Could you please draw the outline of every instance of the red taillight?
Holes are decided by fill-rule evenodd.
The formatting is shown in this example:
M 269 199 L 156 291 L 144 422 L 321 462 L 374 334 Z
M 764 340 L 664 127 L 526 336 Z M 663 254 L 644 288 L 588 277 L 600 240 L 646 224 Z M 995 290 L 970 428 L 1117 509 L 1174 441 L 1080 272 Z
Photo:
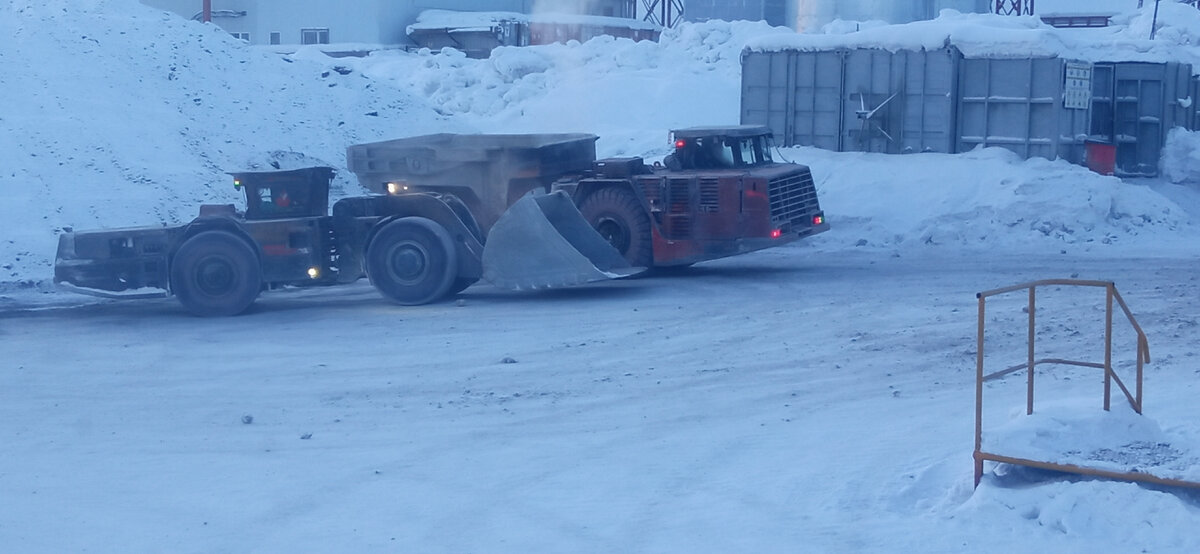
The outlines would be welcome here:
M 681 139 L 675 141 L 675 146 L 677 149 L 686 147 L 686 141 Z
M 770 232 L 770 238 L 775 239 L 779 239 L 782 235 L 782 230 L 780 229 L 775 229 Z
M 815 215 L 817 216 L 813 216 L 813 225 L 820 225 L 824 223 L 824 219 L 822 215 Z

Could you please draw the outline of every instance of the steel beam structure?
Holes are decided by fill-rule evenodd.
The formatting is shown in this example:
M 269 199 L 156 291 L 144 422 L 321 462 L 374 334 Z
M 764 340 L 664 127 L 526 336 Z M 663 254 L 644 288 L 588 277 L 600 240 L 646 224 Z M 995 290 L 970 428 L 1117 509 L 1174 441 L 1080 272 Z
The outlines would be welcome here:
M 642 0 L 642 6 L 646 12 L 640 19 L 660 25 L 665 28 L 672 28 L 682 21 L 684 12 L 683 0 Z
M 1034 15 L 1035 7 L 1035 0 L 994 0 L 994 6 L 993 13 L 1000 15 Z

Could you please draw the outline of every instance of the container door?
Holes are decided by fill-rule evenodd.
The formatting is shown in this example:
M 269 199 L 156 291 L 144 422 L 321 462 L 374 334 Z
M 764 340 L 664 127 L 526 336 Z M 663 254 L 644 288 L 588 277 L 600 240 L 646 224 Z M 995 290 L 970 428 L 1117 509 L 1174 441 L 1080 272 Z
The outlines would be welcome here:
M 794 139 L 794 144 L 809 145 L 837 152 L 843 150 L 841 125 L 843 74 L 844 68 L 843 59 L 845 52 L 792 52 L 793 65 L 790 98 L 792 102 L 788 127 Z
M 1164 65 L 1149 63 L 1117 63 L 1115 69 L 1113 120 L 1113 131 L 1116 147 L 1116 168 L 1119 175 L 1152 176 L 1157 174 L 1157 166 L 1163 143 L 1163 116 L 1166 109 L 1164 91 Z
M 902 75 L 898 75 L 893 66 L 897 56 L 885 50 L 857 49 L 847 53 L 845 60 L 844 89 L 846 108 L 843 113 L 843 127 L 845 131 L 842 147 L 847 151 L 899 153 L 902 134 L 901 124 L 904 100 Z

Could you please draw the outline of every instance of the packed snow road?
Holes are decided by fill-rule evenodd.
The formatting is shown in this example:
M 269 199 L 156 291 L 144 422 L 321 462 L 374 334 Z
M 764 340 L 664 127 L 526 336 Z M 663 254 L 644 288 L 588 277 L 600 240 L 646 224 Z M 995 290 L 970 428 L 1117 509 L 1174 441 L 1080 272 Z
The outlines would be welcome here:
M 477 284 L 452 302 L 416 307 L 390 306 L 364 282 L 352 287 L 267 293 L 246 316 L 217 319 L 190 318 L 173 300 L 12 302 L 0 315 L 0 441 L 0 543 L 12 551 L 448 551 L 948 551 L 1039 543 L 1049 550 L 1128 550 L 1153 540 L 1194 550 L 1200 540 L 1171 526 L 1134 525 L 1143 520 L 1194 523 L 1198 503 L 1184 493 L 1143 491 L 1135 485 L 1103 482 L 1059 491 L 1060 502 L 1083 499 L 1083 506 L 1061 511 L 995 479 L 971 491 L 976 291 L 1055 276 L 1115 280 L 1148 334 L 1154 359 L 1147 372 L 1147 411 L 1165 424 L 1196 420 L 1194 331 L 1200 306 L 1193 260 L 868 251 L 824 252 L 798 245 L 692 267 L 678 274 L 536 293 L 510 293 Z M 1021 360 L 1024 317 L 1017 302 L 996 307 L 997 345 Z M 1112 509 L 1085 507 L 1095 497 L 1150 505 L 1122 525 L 1105 523 Z M 1024 405 L 1023 385 L 1003 382 L 988 391 L 999 415 Z M 1103 294 L 1056 306 L 1067 312 L 1084 305 L 1081 321 L 1102 322 Z M 1044 330 L 1047 344 L 1079 335 L 1074 323 Z M 1098 396 L 1099 374 L 1068 370 Z M 1066 487 L 1062 476 L 1042 486 Z M 1030 527 L 1034 518 L 1059 519 Z

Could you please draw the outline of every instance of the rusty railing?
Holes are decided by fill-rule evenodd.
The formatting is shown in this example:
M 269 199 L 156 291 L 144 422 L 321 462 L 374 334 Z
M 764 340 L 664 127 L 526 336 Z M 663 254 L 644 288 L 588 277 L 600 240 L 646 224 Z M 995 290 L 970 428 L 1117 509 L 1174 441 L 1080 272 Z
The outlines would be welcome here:
M 975 487 L 979 485 L 983 472 L 983 464 L 985 460 L 1122 479 L 1174 485 L 1196 486 L 1200 484 L 1157 478 L 1144 473 L 1122 473 L 1028 460 L 984 452 L 982 446 L 983 393 L 985 381 L 1014 373 L 1023 369 L 1027 369 L 1027 414 L 1033 414 L 1035 367 L 1040 364 L 1059 364 L 1095 368 L 1104 370 L 1104 410 L 1110 410 L 1112 383 L 1116 383 L 1136 413 L 1142 414 L 1143 366 L 1150 361 L 1148 342 L 1146 336 L 1112 282 L 1106 281 L 1063 279 L 1052 279 L 1031 282 L 977 293 L 978 307 L 975 434 Z M 1097 362 L 1051 358 L 1036 358 L 1035 343 L 1035 332 L 1037 288 L 1046 286 L 1075 286 L 1104 288 L 1106 292 L 1104 346 L 1104 362 Z M 986 298 L 1022 290 L 1028 290 L 1028 323 L 1027 356 L 1026 362 L 984 375 L 984 343 Z M 1113 311 L 1114 302 L 1120 307 L 1137 336 L 1136 380 L 1133 393 L 1113 370 L 1112 363 Z

